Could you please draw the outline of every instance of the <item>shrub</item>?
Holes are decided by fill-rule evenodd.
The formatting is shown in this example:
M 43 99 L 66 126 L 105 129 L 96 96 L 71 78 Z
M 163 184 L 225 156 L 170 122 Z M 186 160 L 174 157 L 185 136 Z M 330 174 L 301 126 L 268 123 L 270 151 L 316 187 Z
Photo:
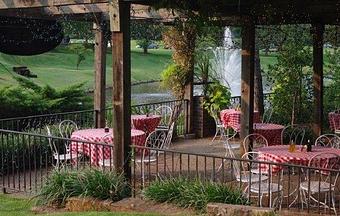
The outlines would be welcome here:
M 126 180 L 122 174 L 117 174 L 113 172 L 103 172 L 99 170 L 89 169 L 74 171 L 66 169 L 59 170 L 54 170 L 50 176 L 48 177 L 46 182 L 41 189 L 40 193 L 38 195 L 38 204 L 59 205 L 64 205 L 67 198 L 76 196 L 91 197 L 104 200 L 109 199 L 113 201 L 117 201 L 129 196 L 130 196 L 130 188 Z
M 49 113 L 65 112 L 85 109 L 90 108 L 91 100 L 87 95 L 83 84 L 74 85 L 62 90 L 57 90 L 47 85 L 47 86 L 42 87 L 25 78 L 18 77 L 14 76 L 19 85 L 18 86 L 6 87 L 0 89 L 0 118 L 8 118 L 13 117 L 26 116 Z
M 229 88 L 222 85 L 217 82 L 208 86 L 207 93 L 207 95 L 204 101 L 204 107 L 208 112 L 211 116 L 213 116 L 220 112 L 221 110 L 226 108 L 230 105 L 231 95 Z
M 215 202 L 233 204 L 247 205 L 248 203 L 247 199 L 243 197 L 241 192 L 225 185 L 209 182 L 204 182 L 197 180 L 190 180 L 182 178 L 174 178 L 166 180 L 161 180 L 153 182 L 144 192 L 145 197 L 151 200 L 158 202 L 168 202 L 173 203 L 185 208 L 192 207 L 199 211 L 205 211 L 206 206 L 210 202 Z

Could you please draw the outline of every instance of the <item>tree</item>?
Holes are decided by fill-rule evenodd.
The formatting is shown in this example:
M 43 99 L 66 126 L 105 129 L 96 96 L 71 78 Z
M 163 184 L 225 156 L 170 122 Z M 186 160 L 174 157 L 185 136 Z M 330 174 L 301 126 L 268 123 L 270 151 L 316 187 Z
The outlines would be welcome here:
M 93 26 L 93 23 L 89 22 L 74 21 L 70 21 L 68 20 L 64 22 L 62 22 L 62 24 L 65 35 L 69 36 L 71 38 L 79 39 L 83 39 L 85 44 L 87 45 L 89 42 L 89 40 L 93 40 L 94 39 L 94 35 L 92 30 Z
M 145 20 L 132 20 L 131 23 L 130 27 L 131 33 L 131 37 L 133 40 L 137 40 L 137 45 L 138 45 L 142 48 L 144 53 L 147 54 L 148 52 L 148 48 L 152 43 L 154 41 L 160 40 L 162 39 L 162 35 L 163 27 L 161 24 Z
M 300 41 L 299 34 L 294 34 L 286 41 L 279 52 L 277 59 L 278 62 L 274 65 L 269 66 L 267 77 L 273 83 L 271 101 L 273 108 L 273 116 L 278 123 L 287 124 L 305 123 L 310 122 L 312 114 L 313 100 L 313 93 L 311 75 L 312 71 L 310 66 L 312 61 L 310 47 L 306 47 L 303 41 Z

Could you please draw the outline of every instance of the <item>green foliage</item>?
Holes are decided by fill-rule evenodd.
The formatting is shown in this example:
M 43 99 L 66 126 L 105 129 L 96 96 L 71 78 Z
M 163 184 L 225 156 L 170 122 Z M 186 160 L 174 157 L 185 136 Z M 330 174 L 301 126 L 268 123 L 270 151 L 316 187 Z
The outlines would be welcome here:
M 81 63 L 82 62 L 85 60 L 86 53 L 88 49 L 87 48 L 85 44 L 75 44 L 75 45 L 71 47 L 71 49 L 77 56 L 76 65 L 76 69 L 78 70 Z
M 65 35 L 69 36 L 71 38 L 77 39 L 81 39 L 85 40 L 85 43 L 88 43 L 89 40 L 94 38 L 94 35 L 92 30 L 93 28 L 93 23 L 89 22 L 75 21 L 66 20 L 68 21 L 62 22 L 62 24 Z
M 185 86 L 187 83 L 187 74 L 185 70 L 184 71 L 182 67 L 175 64 L 170 64 L 162 73 L 162 85 L 166 88 L 171 89 L 174 95 L 179 99 L 183 99 L 184 95 L 184 90 Z
M 62 90 L 57 90 L 47 85 L 47 86 L 42 87 L 25 78 L 18 77 L 14 76 L 19 85 L 12 87 L 5 87 L 0 90 L 0 118 L 6 118 L 13 117 L 34 115 L 48 113 L 64 112 L 69 111 L 80 110 L 88 107 L 89 105 L 90 99 L 83 88 L 83 84 L 74 85 Z
M 66 169 L 55 169 L 47 179 L 38 195 L 38 204 L 60 205 L 64 205 L 67 198 L 75 196 L 80 196 L 96 198 L 104 200 L 109 199 L 113 201 L 117 201 L 129 196 L 130 196 L 130 188 L 126 180 L 122 174 L 117 174 L 113 172 L 103 172 L 99 170 L 91 169 L 87 169 L 75 171 L 70 170 Z
M 153 200 L 157 202 L 168 202 L 173 203 L 185 208 L 192 207 L 199 211 L 205 211 L 206 206 L 209 202 L 213 202 L 233 204 L 248 205 L 247 199 L 243 197 L 241 192 L 225 185 L 209 182 L 204 182 L 197 180 L 190 180 L 182 178 L 172 178 L 165 180 L 159 180 L 152 183 L 144 192 L 145 197 L 149 199 Z
M 282 49 L 279 53 L 277 59 L 278 62 L 274 65 L 269 66 L 267 75 L 267 79 L 273 84 L 272 93 L 270 100 L 273 107 L 273 121 L 283 124 L 292 124 L 307 123 L 311 121 L 313 102 L 313 93 L 311 77 L 311 71 L 310 67 L 311 63 L 311 52 L 310 48 L 304 46 L 304 43 L 297 38 L 294 39 L 290 38 L 290 40 L 286 42 Z
M 325 65 L 325 77 L 324 106 L 324 119 L 327 120 L 328 118 L 328 113 L 335 110 L 340 108 L 340 64 L 339 66 L 340 58 L 340 48 L 338 48 L 331 51 L 326 52 L 326 56 L 329 60 L 328 64 Z
M 204 107 L 208 112 L 211 116 L 213 116 L 220 112 L 223 109 L 227 108 L 230 104 L 231 94 L 229 88 L 224 86 L 217 82 L 214 83 L 209 85 L 207 91 L 207 95 L 203 104 Z
M 131 37 L 133 40 L 137 40 L 137 45 L 141 46 L 142 49 L 143 47 L 144 53 L 147 53 L 148 47 L 153 41 L 156 41 L 161 40 L 162 36 L 163 26 L 158 23 L 153 23 L 149 21 L 141 20 L 135 20 L 131 22 L 130 28 L 131 32 Z

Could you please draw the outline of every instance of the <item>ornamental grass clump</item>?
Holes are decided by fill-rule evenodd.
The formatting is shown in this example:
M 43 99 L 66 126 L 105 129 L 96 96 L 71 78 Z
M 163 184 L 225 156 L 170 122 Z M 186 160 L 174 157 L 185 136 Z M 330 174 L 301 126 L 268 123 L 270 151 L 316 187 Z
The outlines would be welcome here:
M 153 182 L 144 192 L 145 197 L 151 200 L 158 202 L 166 202 L 173 203 L 181 207 L 190 207 L 194 208 L 199 211 L 205 211 L 207 204 L 211 202 L 225 203 L 239 205 L 247 205 L 249 204 L 246 198 L 243 197 L 241 192 L 230 187 L 225 185 L 209 182 L 204 182 L 197 180 L 190 180 L 182 178 L 174 178 L 166 180 L 161 180 Z
M 63 206 L 68 198 L 80 196 L 81 197 L 90 197 L 105 200 L 109 199 L 113 201 L 117 201 L 130 196 L 130 192 L 131 190 L 126 180 L 122 174 L 117 174 L 113 172 L 104 172 L 94 169 L 87 169 L 76 171 L 65 169 L 56 170 L 56 168 L 47 179 L 40 192 L 38 195 L 38 204 L 45 205 Z

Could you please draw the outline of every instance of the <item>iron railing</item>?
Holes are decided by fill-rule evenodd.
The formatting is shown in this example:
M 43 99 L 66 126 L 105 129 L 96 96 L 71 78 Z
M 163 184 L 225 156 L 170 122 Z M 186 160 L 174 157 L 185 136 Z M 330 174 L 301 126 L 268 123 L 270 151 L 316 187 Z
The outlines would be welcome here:
M 233 158 L 160 149 L 148 148 L 141 146 L 132 146 L 131 158 L 127 158 L 125 162 L 131 165 L 132 176 L 129 180 L 135 196 L 151 184 L 155 180 L 181 177 L 195 180 L 215 182 L 219 184 L 224 184 L 242 191 L 253 206 L 292 208 L 298 208 L 305 202 L 304 208 L 309 212 L 324 212 L 334 214 L 333 209 L 326 208 L 319 202 L 312 202 L 312 198 L 334 204 L 336 211 L 340 212 L 340 202 L 339 197 L 340 185 L 336 182 L 323 184 L 318 182 L 324 178 L 325 174 L 330 178 L 329 182 L 334 181 L 340 170 L 326 169 L 288 164 L 282 164 L 263 161 L 245 160 L 238 158 Z M 0 185 L 5 192 L 20 191 L 36 194 L 45 183 L 48 177 L 54 169 L 67 168 L 71 170 L 92 169 L 98 169 L 104 172 L 114 170 L 113 163 L 113 146 L 105 143 L 97 143 L 15 131 L 0 130 Z M 247 182 L 253 182 L 256 178 L 251 175 L 245 175 L 254 165 L 267 167 L 267 172 L 259 168 L 259 175 L 268 178 L 264 185 L 255 184 L 247 188 Z M 140 163 L 142 152 L 155 153 L 155 157 L 144 157 L 144 163 Z M 241 182 L 236 180 L 236 165 L 243 168 L 243 172 L 240 172 L 239 179 L 245 179 Z M 274 166 L 280 166 L 283 170 L 272 175 L 268 175 L 273 170 Z M 300 185 L 308 179 L 306 184 L 308 188 L 303 194 L 300 190 Z M 282 186 L 282 192 L 277 193 L 272 192 Z M 61 160 L 68 154 L 67 161 Z M 260 191 L 257 195 L 252 191 Z M 324 194 L 332 194 L 325 198 Z M 316 191 L 311 188 L 317 187 Z M 258 182 L 262 182 L 260 177 Z M 333 196 L 337 199 L 332 200 Z M 53 134 L 57 132 L 52 130 Z
M 334 203 L 336 212 L 340 212 L 340 186 L 339 181 L 332 182 L 340 173 L 340 169 L 330 169 L 289 164 L 276 163 L 265 161 L 259 161 L 234 158 L 169 150 L 149 148 L 138 146 L 133 146 L 133 151 L 138 152 L 144 151 L 154 153 L 154 158 L 145 156 L 144 163 L 139 163 L 135 152 L 134 154 L 132 170 L 133 176 L 132 183 L 134 190 L 134 195 L 138 194 L 151 184 L 153 181 L 179 177 L 202 181 L 206 181 L 224 184 L 241 191 L 248 199 L 252 205 L 266 207 L 271 207 L 287 209 L 297 209 L 301 208 L 302 204 L 307 212 L 326 212 L 331 214 L 335 213 L 334 209 L 327 208 L 321 203 L 326 200 L 327 204 L 331 206 L 333 202 L 331 198 L 330 194 L 334 195 Z M 247 175 L 253 166 L 260 167 L 266 166 L 266 171 L 258 168 L 257 173 L 264 178 L 269 178 L 261 184 L 256 184 L 263 181 L 251 175 Z M 244 169 L 237 177 L 236 165 Z M 275 166 L 281 167 L 280 172 L 271 172 Z M 307 190 L 301 190 L 300 186 L 303 182 L 307 186 Z M 328 183 L 321 183 L 326 176 L 330 178 Z M 315 198 L 321 202 L 311 202 Z M 339 157 L 337 160 L 340 166 Z M 246 183 L 251 181 L 253 184 Z M 275 193 L 272 191 L 280 191 Z M 267 174 L 272 173 L 272 175 Z
M 91 128 L 95 127 L 96 110 L 85 110 L 83 111 L 65 112 L 63 113 L 49 114 L 32 116 L 13 118 L 0 119 L 0 129 L 29 132 L 40 133 L 44 129 L 46 125 L 55 125 L 59 124 L 62 120 L 71 120 L 75 122 L 80 128 Z M 176 129 L 177 135 L 185 135 L 187 130 L 186 123 L 188 119 L 188 111 L 187 113 L 188 104 L 187 100 L 174 100 L 172 101 L 167 101 L 155 103 L 134 105 L 131 106 L 131 114 L 140 114 L 150 112 L 159 106 L 166 105 L 164 106 L 169 106 L 174 110 L 179 112 L 178 118 L 176 122 Z M 106 108 L 106 119 L 108 126 L 111 126 L 112 118 L 112 108 Z

